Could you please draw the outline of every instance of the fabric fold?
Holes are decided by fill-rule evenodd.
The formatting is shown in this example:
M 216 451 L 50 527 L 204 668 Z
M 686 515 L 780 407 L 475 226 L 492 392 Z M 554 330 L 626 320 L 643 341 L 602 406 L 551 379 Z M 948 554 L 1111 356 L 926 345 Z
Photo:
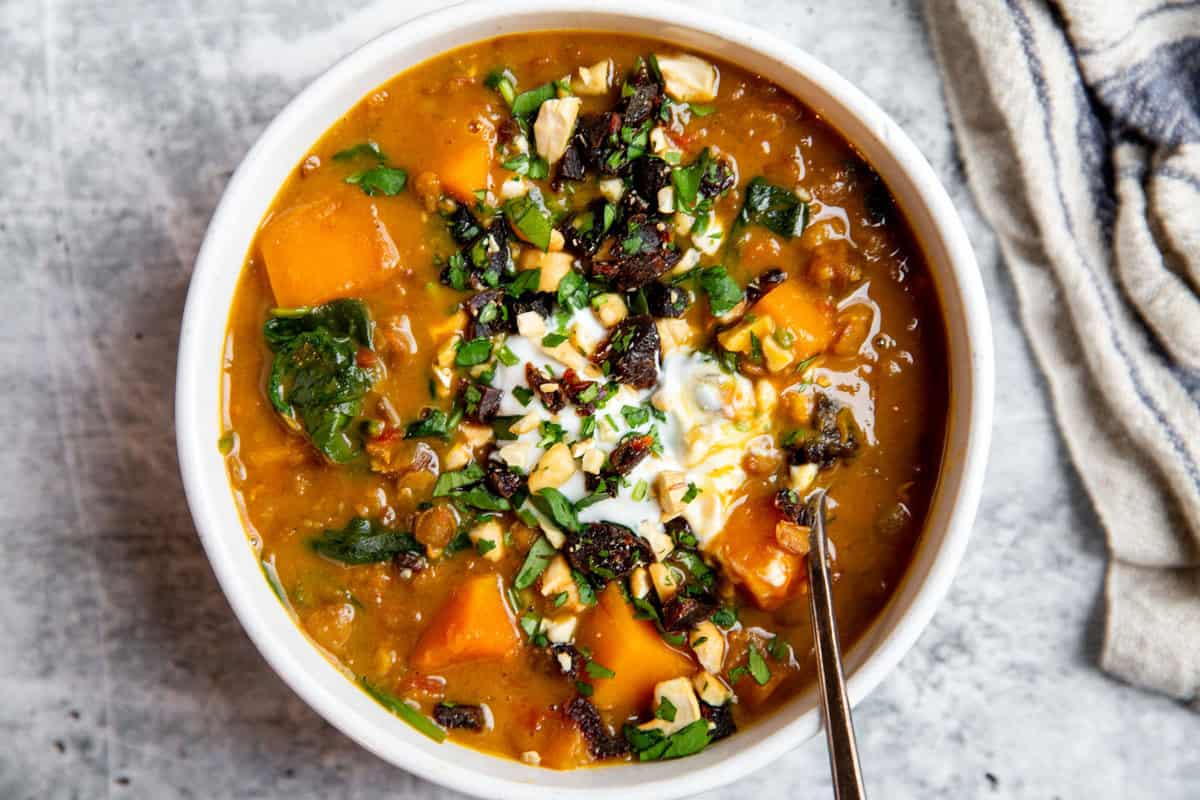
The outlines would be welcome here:
M 926 19 L 943 74 L 952 121 L 975 200 L 995 231 L 1016 289 L 1023 327 L 1048 382 L 1060 431 L 1106 532 L 1111 559 L 1106 595 L 1108 620 L 1100 665 L 1120 678 L 1185 699 L 1194 697 L 1200 684 L 1200 643 L 1171 633 L 1171 620 L 1200 619 L 1200 305 L 1196 277 L 1200 251 L 1194 157 L 1200 123 L 1200 5 L 1133 0 L 1118 7 L 1102 0 L 1064 0 L 1053 7 L 1044 0 L 926 0 Z

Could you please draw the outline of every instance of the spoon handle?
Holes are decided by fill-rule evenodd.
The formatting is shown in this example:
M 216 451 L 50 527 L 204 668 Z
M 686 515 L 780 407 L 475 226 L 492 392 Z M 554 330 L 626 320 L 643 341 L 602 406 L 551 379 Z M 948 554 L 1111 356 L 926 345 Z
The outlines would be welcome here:
M 828 541 L 825 531 L 826 494 L 822 491 L 814 498 L 808 562 L 808 575 L 810 583 L 810 607 L 824 720 L 835 798 L 839 800 L 862 800 L 866 797 L 862 779 L 849 701 L 847 696 L 831 592 L 831 580 L 828 565 Z

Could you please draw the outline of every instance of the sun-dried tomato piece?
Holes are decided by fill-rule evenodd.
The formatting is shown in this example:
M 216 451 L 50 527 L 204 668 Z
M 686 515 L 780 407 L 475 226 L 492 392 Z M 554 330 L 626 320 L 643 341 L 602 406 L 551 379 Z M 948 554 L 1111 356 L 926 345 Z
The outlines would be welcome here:
M 577 696 L 566 704 L 563 711 L 565 717 L 577 725 L 588 745 L 589 754 L 598 759 L 605 759 L 622 755 L 628 751 L 628 745 L 623 738 L 616 736 L 607 728 L 594 705 L 588 699 Z
M 540 370 L 531 363 L 526 363 L 526 380 L 529 388 L 538 398 L 548 411 L 555 413 L 565 407 L 567 400 L 566 393 L 561 383 Z
M 591 357 L 594 363 L 607 365 L 609 375 L 620 382 L 636 388 L 649 389 L 657 383 L 658 367 L 661 356 L 661 341 L 653 318 L 646 314 L 626 318 L 613 329 L 608 338 Z
M 631 573 L 639 564 L 648 563 L 653 560 L 653 555 L 646 541 L 629 528 L 615 523 L 599 522 L 586 524 L 578 533 L 569 534 L 565 548 L 567 560 L 574 568 L 587 575 L 596 577 L 603 581 L 619 579 Z

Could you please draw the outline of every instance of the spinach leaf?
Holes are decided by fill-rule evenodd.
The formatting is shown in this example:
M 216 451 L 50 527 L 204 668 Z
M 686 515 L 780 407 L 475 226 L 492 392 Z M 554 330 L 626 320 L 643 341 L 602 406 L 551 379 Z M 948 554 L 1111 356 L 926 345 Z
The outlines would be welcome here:
M 589 288 L 587 280 L 579 273 L 574 270 L 570 270 L 562 278 L 557 289 L 557 299 L 560 306 L 567 311 L 571 311 L 584 308 L 589 304 Z
M 698 274 L 700 287 L 708 297 L 711 311 L 716 316 L 723 315 L 733 309 L 744 298 L 744 291 L 729 275 L 724 266 L 718 265 L 701 269 Z
M 801 234 L 807 225 L 809 209 L 808 204 L 800 200 L 793 192 L 770 183 L 764 178 L 760 176 L 754 178 L 747 187 L 745 201 L 737 221 L 743 224 L 758 224 L 785 238 L 792 238 Z
M 439 743 L 443 742 L 447 737 L 445 730 L 429 718 L 403 700 L 394 696 L 375 686 L 365 677 L 359 677 L 359 684 L 368 695 L 390 712 L 403 720 L 423 734 Z
M 546 537 L 542 536 L 533 543 L 514 581 L 514 587 L 520 591 L 531 586 L 545 570 L 547 566 L 556 554 L 556 550 Z
M 267 392 L 272 405 L 281 415 L 302 427 L 315 447 L 333 463 L 349 462 L 358 454 L 360 441 L 347 432 L 361 409 L 361 402 L 373 383 L 372 374 L 357 363 L 359 343 L 346 336 L 340 336 L 321 323 L 310 323 L 307 316 L 271 319 L 264 328 L 268 343 L 275 352 L 268 379 Z M 277 322 L 287 322 L 293 325 L 272 325 Z M 369 331 L 369 323 L 359 331 Z
M 456 427 L 461 417 L 461 409 L 455 408 L 449 416 L 440 409 L 430 407 L 423 410 L 419 419 L 409 424 L 406 429 L 405 438 L 439 437 L 447 438 L 452 430 Z
M 407 181 L 407 173 L 404 169 L 379 165 L 370 169 L 350 175 L 345 178 L 346 183 L 359 186 L 368 197 L 378 194 L 394 196 L 400 193 L 405 188 Z
M 554 82 L 549 82 L 516 95 L 511 104 L 511 111 L 514 116 L 520 117 L 534 115 L 539 109 L 543 102 L 554 98 L 557 92 L 557 88 Z
M 624 734 L 632 750 L 640 761 L 667 760 L 692 755 L 704 749 L 711 741 L 707 720 L 702 719 L 694 721 L 670 736 L 666 736 L 659 730 L 644 731 L 631 724 L 625 724 Z
M 561 492 L 553 488 L 545 488 L 530 496 L 530 500 L 541 513 L 549 517 L 558 526 L 570 532 L 578 532 L 581 528 L 574 506 Z
M 456 365 L 462 367 L 474 366 L 486 362 L 491 356 L 493 346 L 491 341 L 485 338 L 477 338 L 467 342 L 460 343 L 457 349 L 455 360 Z
M 304 331 L 311 331 L 323 327 L 336 336 L 349 338 L 368 348 L 373 348 L 373 328 L 369 310 L 363 301 L 355 299 L 339 299 L 314 307 L 278 308 L 271 310 L 272 317 L 264 326 L 264 335 L 268 344 L 273 349 L 294 338 Z
M 320 535 L 309 540 L 309 545 L 320 555 L 346 564 L 357 565 L 386 561 L 398 554 L 407 552 L 424 554 L 424 548 L 410 533 L 393 531 L 364 518 L 354 516 L 342 530 L 326 530 Z
M 527 241 L 543 251 L 548 250 L 553 224 L 549 210 L 545 206 L 540 193 L 532 190 L 527 195 L 507 201 L 502 208 L 510 225 Z
M 452 492 L 480 482 L 484 477 L 484 470 L 476 463 L 472 463 L 463 469 L 455 472 L 445 472 L 440 474 L 434 487 L 432 497 L 438 497 L 447 496 Z
M 376 142 L 372 140 L 368 140 L 351 147 L 340 151 L 333 155 L 332 159 L 336 161 L 349 161 L 361 156 L 369 156 L 380 162 L 386 161 L 387 157 Z

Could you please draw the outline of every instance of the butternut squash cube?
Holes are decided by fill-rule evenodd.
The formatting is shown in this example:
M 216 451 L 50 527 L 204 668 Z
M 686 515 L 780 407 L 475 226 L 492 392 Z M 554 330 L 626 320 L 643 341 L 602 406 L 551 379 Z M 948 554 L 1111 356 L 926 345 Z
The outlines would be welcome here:
M 379 219 L 376 207 L 364 194 L 361 198 L 350 195 L 342 199 L 324 198 L 292 207 L 273 217 L 264 228 L 260 241 L 261 252 L 276 303 L 283 307 L 309 306 L 352 295 L 376 287 L 390 279 L 399 262 L 399 253 L 383 222 Z
M 803 360 L 826 350 L 835 336 L 835 307 L 828 297 L 796 279 L 788 279 L 760 299 L 753 307 L 754 314 L 769 316 L 774 319 L 776 326 L 789 332 L 792 338 L 791 350 L 797 360 Z
M 494 573 L 469 578 L 459 585 L 430 621 L 413 650 L 411 664 L 419 671 L 426 673 L 454 665 L 476 661 L 504 659 L 516 652 L 520 645 L 520 640 L 502 590 L 500 577 Z
M 622 720 L 631 714 L 648 708 L 652 700 L 655 684 L 677 677 L 690 675 L 697 670 L 691 657 L 667 645 L 650 622 L 635 618 L 632 610 L 615 583 L 609 585 L 601 595 L 599 604 L 586 618 L 576 639 L 577 646 L 589 648 L 594 662 L 615 672 L 612 678 L 590 678 L 594 691 L 592 698 L 597 708 L 616 720 Z

